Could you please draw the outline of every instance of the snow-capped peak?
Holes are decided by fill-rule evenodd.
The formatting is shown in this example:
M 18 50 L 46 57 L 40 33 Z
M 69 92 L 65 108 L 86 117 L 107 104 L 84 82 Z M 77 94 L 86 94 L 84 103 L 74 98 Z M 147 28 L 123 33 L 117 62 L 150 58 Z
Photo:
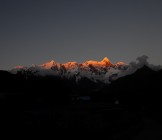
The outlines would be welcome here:
M 119 66 L 124 65 L 122 66 L 127 65 L 126 63 L 122 62 L 118 62 L 114 65 Z
M 105 62 L 110 62 L 110 61 L 107 57 L 103 57 L 105 58 L 101 61 L 103 62 L 107 63 Z
M 41 65 L 40 66 L 46 69 L 50 69 L 51 67 L 56 65 L 56 62 L 53 60 L 50 61 Z
M 76 62 L 69 62 L 62 64 L 66 69 L 71 69 L 77 67 L 78 67 L 78 63 Z
M 15 66 L 15 69 L 23 69 L 27 67 L 21 66 Z
M 110 60 L 106 57 L 104 57 L 104 58 L 101 62 L 106 64 L 106 66 L 113 66 L 113 65 Z

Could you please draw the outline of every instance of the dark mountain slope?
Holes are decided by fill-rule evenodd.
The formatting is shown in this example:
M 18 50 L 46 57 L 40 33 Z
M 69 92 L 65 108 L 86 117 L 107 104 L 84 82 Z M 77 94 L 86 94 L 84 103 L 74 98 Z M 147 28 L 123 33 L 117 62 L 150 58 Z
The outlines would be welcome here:
M 161 97 L 161 91 L 162 75 L 162 71 L 154 71 L 149 68 L 146 66 L 143 67 L 135 72 L 134 74 L 123 77 L 115 81 L 111 84 L 100 91 L 100 99 L 104 101 L 106 101 L 112 97 L 118 99 L 120 103 L 126 106 L 131 109 L 140 109 L 144 108 L 147 110 L 148 110 L 153 113 L 155 111 L 160 110 L 161 106 L 162 106 Z M 158 112 L 161 113 L 161 111 Z
M 135 135 L 145 127 L 145 116 L 150 117 L 155 120 L 160 124 L 162 116 L 161 113 L 161 95 L 162 71 L 154 71 L 145 66 L 130 75 L 128 75 L 112 82 L 109 86 L 101 83 L 94 83 L 86 79 L 80 80 L 80 83 L 75 83 L 75 79 L 58 78 L 54 76 L 44 77 L 32 76 L 27 78 L 25 75 L 20 74 L 14 75 L 4 71 L 0 71 L 0 104 L 1 122 L 1 127 L 5 128 L 15 128 L 15 126 L 22 128 L 40 128 L 42 129 L 51 127 L 58 130 L 66 129 L 72 132 L 80 132 L 84 131 L 91 132 L 101 132 L 106 134 L 112 139 L 129 139 Z

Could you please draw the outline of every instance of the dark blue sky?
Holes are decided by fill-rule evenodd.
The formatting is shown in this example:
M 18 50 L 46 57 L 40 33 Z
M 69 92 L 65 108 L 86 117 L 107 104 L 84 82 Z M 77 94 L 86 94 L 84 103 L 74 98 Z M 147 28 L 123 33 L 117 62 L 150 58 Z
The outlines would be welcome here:
M 84 0 L 10 0 L 0 0 L 0 69 L 9 69 L 17 65 L 22 65 L 29 66 L 32 64 L 40 64 L 52 59 L 62 63 L 69 61 L 73 61 L 82 62 L 90 59 L 99 60 L 106 56 L 114 63 L 118 61 L 123 61 L 127 63 L 144 54 L 149 56 L 149 61 L 154 64 L 162 64 L 162 0 Z

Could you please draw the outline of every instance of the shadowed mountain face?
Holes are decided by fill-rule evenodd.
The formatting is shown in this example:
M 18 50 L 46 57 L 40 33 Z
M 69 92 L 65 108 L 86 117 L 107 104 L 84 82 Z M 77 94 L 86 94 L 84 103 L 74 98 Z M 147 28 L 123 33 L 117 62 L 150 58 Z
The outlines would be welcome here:
M 162 79 L 162 70 L 154 71 L 146 66 L 142 67 L 132 74 L 120 78 L 111 82 L 111 84 L 106 84 L 99 81 L 93 81 L 83 76 L 77 83 L 75 77 L 69 78 L 65 77 L 51 76 L 39 76 L 32 73 L 25 74 L 19 71 L 17 74 L 12 74 L 6 71 L 0 71 L 0 81 L 1 85 L 0 90 L 1 118 L 2 122 L 1 123 L 3 128 L 14 128 L 15 125 L 21 128 L 25 127 L 34 128 L 42 128 L 42 129 L 51 127 L 59 131 L 67 129 L 79 133 L 83 131 L 92 132 L 98 132 L 106 135 L 111 139 L 122 139 L 120 138 L 129 139 L 139 137 L 146 131 L 151 131 L 150 128 L 154 127 L 161 133 L 161 126 L 162 122 L 161 109 L 162 104 L 160 95 Z M 153 132 L 152 135 L 156 135 Z

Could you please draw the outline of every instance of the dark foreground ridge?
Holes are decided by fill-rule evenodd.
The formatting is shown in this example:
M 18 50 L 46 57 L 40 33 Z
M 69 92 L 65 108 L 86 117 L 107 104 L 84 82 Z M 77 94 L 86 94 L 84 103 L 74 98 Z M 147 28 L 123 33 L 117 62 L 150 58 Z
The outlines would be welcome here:
M 87 132 L 96 132 L 104 134 L 111 139 L 117 139 L 115 140 L 124 139 L 156 139 L 155 136 L 159 138 L 162 133 L 162 114 L 161 108 L 162 104 L 161 100 L 161 96 L 162 70 L 158 71 L 154 71 L 146 66 L 144 66 L 133 74 L 120 78 L 108 85 L 101 83 L 96 83 L 84 78 L 77 83 L 72 79 L 60 78 L 52 76 L 44 77 L 33 76 L 27 77 L 19 73 L 15 75 L 5 71 L 0 71 L 0 115 L 1 127 L 5 129 L 6 128 L 15 129 L 15 127 L 21 128 L 40 129 L 46 129 L 48 128 L 62 132 L 67 131 L 78 133 Z

